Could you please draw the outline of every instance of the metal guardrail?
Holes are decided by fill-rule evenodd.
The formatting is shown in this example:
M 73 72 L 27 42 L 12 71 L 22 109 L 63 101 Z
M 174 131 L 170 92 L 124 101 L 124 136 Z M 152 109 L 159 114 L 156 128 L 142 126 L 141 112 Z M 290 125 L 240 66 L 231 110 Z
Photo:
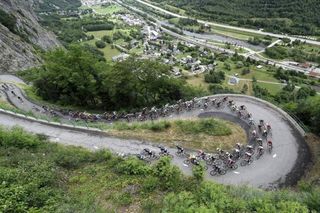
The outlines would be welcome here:
M 46 124 L 59 127 L 72 128 L 70 129 L 81 130 L 97 131 L 99 132 L 103 131 L 101 129 L 89 127 L 87 122 L 84 122 L 84 126 L 79 125 L 78 126 L 76 122 L 70 121 L 71 124 L 65 123 L 60 120 L 61 121 L 57 122 L 53 121 L 46 117 L 44 119 L 36 117 L 37 116 L 32 116 L 11 111 L 2 109 L 0 107 L 0 113 L 2 113 L 19 118 L 31 121 L 35 121 L 44 124 Z
M 262 99 L 251 96 L 242 95 L 238 94 L 219 94 L 215 95 L 207 96 L 208 97 L 219 97 L 224 96 L 245 98 L 249 99 L 265 104 L 271 108 L 277 111 L 290 121 L 304 137 L 305 133 L 310 131 L 308 127 L 307 128 L 300 119 L 291 112 L 287 112 L 273 104 L 269 102 Z M 25 119 L 35 121 L 46 124 L 49 124 L 61 127 L 73 128 L 78 130 L 82 130 L 86 129 L 87 130 L 98 131 L 102 131 L 101 129 L 89 127 L 88 123 L 84 121 L 81 121 L 79 126 L 79 122 L 77 122 L 70 120 L 71 124 L 65 123 L 61 120 L 58 122 L 53 121 L 48 118 L 49 117 L 44 117 L 44 119 L 41 119 L 35 116 L 25 115 L 14 112 L 7 110 L 1 109 L 0 107 L 0 112 L 11 115 Z M 84 122 L 84 126 L 81 126 L 81 122 Z M 201 97 L 203 98 L 201 99 L 205 98 L 207 97 Z

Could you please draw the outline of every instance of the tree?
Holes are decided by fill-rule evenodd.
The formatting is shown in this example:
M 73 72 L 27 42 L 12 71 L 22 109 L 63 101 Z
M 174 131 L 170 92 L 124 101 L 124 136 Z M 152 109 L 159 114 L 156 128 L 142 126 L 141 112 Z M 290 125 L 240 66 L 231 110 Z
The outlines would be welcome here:
M 101 39 L 105 42 L 109 44 L 113 43 L 112 42 L 112 37 L 109 35 L 104 35 Z
M 106 47 L 106 46 L 105 42 L 104 42 L 100 40 L 99 40 L 95 42 L 96 47 L 102 49 Z
M 224 80 L 225 80 L 225 73 L 222 71 L 217 71 L 211 70 L 209 73 L 205 74 L 204 79 L 205 77 L 205 82 L 210 83 L 215 83 L 219 84 L 220 83 Z
M 34 85 L 37 89 L 37 93 L 46 100 L 60 101 L 67 104 L 75 104 L 83 106 L 94 106 L 97 102 L 97 91 L 101 84 L 99 77 L 102 71 L 102 69 L 97 58 L 90 52 L 82 46 L 75 45 L 71 45 L 68 51 L 60 49 L 47 53 L 45 57 L 45 64 L 39 68 L 34 69 L 39 75 L 34 82 Z
M 241 92 L 245 94 L 248 90 L 248 85 L 246 84 L 244 84 L 242 89 Z

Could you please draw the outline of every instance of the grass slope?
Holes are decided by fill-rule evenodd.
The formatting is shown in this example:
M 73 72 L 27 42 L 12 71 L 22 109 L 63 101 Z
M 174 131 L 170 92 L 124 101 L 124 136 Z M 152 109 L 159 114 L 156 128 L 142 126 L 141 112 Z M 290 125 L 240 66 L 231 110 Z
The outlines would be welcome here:
M 270 192 L 244 187 L 225 186 L 211 182 L 202 181 L 202 173 L 198 166 L 194 168 L 194 177 L 184 177 L 176 167 L 171 165 L 168 158 L 163 158 L 153 165 L 147 165 L 135 159 L 122 159 L 113 155 L 107 151 L 101 151 L 93 153 L 80 148 L 70 147 L 64 147 L 54 143 L 47 143 L 45 137 L 40 135 L 31 135 L 17 128 L 10 130 L 0 129 L 0 212 L 127 212 L 244 212 L 320 212 L 320 192 L 317 186 L 304 183 L 296 191 L 286 190 L 281 190 Z
M 173 147 L 178 144 L 189 149 L 202 149 L 208 151 L 212 151 L 219 147 L 226 149 L 231 149 L 236 142 L 246 143 L 246 135 L 244 130 L 239 126 L 232 123 L 216 119 L 208 118 L 206 119 L 173 120 L 167 121 L 161 121 L 138 123 L 116 123 L 108 129 L 106 131 L 113 136 L 125 138 L 132 138 L 160 143 L 162 143 L 168 146 Z

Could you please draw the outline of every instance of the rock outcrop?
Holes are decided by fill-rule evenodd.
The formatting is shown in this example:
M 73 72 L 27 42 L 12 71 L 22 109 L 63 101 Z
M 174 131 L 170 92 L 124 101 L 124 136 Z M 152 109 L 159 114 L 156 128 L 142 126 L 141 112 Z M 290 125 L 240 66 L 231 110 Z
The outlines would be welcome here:
M 53 33 L 49 32 L 40 25 L 37 17 L 33 9 L 36 2 L 32 0 L 0 0 L 0 9 L 15 17 L 15 25 L 16 30 L 12 32 L 5 26 L 0 23 L 0 73 L 11 73 L 19 70 L 23 70 L 37 65 L 40 63 L 40 59 L 37 53 L 40 50 L 46 50 L 58 46 L 59 43 Z

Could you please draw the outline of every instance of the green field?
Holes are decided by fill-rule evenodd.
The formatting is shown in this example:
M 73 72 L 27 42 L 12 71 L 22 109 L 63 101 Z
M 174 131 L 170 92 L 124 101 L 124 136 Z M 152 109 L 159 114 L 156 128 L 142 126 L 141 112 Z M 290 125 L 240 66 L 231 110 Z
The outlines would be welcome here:
M 123 8 L 117 5 L 112 5 L 105 7 L 106 6 L 101 6 L 97 5 L 99 6 L 92 6 L 91 8 L 99 14 L 104 15 L 108 15 L 109 13 L 109 15 L 120 11 L 124 9 Z
M 228 59 L 228 60 L 225 61 L 231 65 L 231 69 L 230 71 L 226 69 L 225 70 L 224 63 L 222 62 L 218 62 L 217 70 L 224 70 L 227 75 L 231 75 L 238 74 L 239 79 L 240 78 L 249 79 L 251 80 L 253 76 L 258 80 L 268 81 L 273 82 L 280 82 L 275 78 L 273 77 L 273 73 L 267 71 L 266 67 L 263 66 L 261 69 L 259 69 L 255 66 L 252 65 L 248 68 L 250 69 L 250 73 L 245 75 L 241 75 L 241 71 L 245 68 L 237 68 L 236 66 L 236 62 L 232 61 Z
M 247 41 L 250 38 L 256 37 L 261 38 L 263 38 L 263 36 L 258 34 L 247 32 L 240 31 L 226 28 L 216 26 L 212 26 L 211 28 L 213 33 L 215 33 L 231 37 L 238 39 Z M 276 38 L 272 39 L 275 40 L 276 40 Z
M 260 82 L 257 82 L 257 85 L 268 90 L 272 96 L 273 95 L 274 95 L 281 91 L 281 89 L 285 86 L 278 84 L 272 84 Z

